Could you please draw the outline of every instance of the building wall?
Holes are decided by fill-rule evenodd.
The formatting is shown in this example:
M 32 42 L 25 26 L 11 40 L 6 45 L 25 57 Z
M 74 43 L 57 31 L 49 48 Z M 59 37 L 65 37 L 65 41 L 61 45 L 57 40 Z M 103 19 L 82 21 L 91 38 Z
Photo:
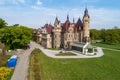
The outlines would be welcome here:
M 88 35 L 90 35 L 89 28 L 90 24 L 90 20 L 88 16 L 85 16 L 83 19 L 83 37 L 85 41 L 89 41 L 88 40 L 90 36 Z
M 52 28 L 52 33 L 47 33 L 47 31 L 44 27 L 42 31 L 43 32 L 41 37 L 41 35 L 37 36 L 39 39 L 36 40 L 40 42 L 38 43 L 41 43 L 44 47 L 49 48 L 60 48 L 62 45 L 62 48 L 69 48 L 71 43 L 78 42 L 89 42 L 90 34 L 89 30 L 90 24 L 90 18 L 88 14 L 88 10 L 86 9 L 84 13 L 82 25 L 83 26 L 79 26 L 79 28 L 82 28 L 79 30 L 75 31 L 76 24 L 74 23 L 70 23 L 69 20 L 68 16 L 67 19 L 68 23 L 65 23 L 68 25 L 66 26 L 65 24 L 65 32 L 63 31 L 62 33 L 62 29 L 63 25 L 61 25 L 60 21 L 56 18 L 53 29 Z M 70 24 L 68 27 L 69 22 Z M 78 26 L 76 27 L 78 28 Z
M 42 40 L 41 41 L 41 45 L 46 48 L 52 48 L 52 39 L 51 34 L 43 34 Z
M 47 34 L 47 48 L 52 48 L 52 39 L 51 34 Z
M 53 40 L 54 44 L 53 42 L 53 48 L 60 48 L 61 44 L 61 34 L 62 28 L 61 27 L 61 23 L 56 21 L 55 26 L 54 24 L 53 34 L 53 38 L 54 36 Z

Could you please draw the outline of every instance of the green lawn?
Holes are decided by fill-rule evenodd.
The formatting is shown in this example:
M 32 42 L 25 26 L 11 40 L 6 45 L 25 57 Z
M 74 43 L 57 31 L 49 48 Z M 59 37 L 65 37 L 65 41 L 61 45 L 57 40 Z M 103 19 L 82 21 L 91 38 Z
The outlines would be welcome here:
M 107 50 L 104 50 L 105 55 L 104 56 L 99 58 L 85 59 L 55 59 L 48 57 L 41 52 L 40 50 L 35 50 L 37 51 L 33 51 L 40 57 L 36 57 L 39 59 L 37 63 L 39 63 L 40 68 L 39 67 L 38 71 L 40 70 L 40 74 L 41 80 L 119 80 L 120 78 L 120 52 L 111 51 Z M 31 71 L 30 74 L 32 74 Z M 34 80 L 36 79 L 31 79 Z M 30 65 L 32 66 L 34 65 Z M 29 67 L 31 68 L 33 67 Z
M 120 44 L 111 44 L 99 43 L 96 43 L 92 44 L 92 45 L 101 47 L 114 49 L 120 50 Z
M 60 48 L 48 48 L 46 49 L 53 50 L 60 50 Z
M 71 52 L 67 52 L 65 53 L 59 53 L 55 55 L 57 56 L 75 56 L 77 55 Z

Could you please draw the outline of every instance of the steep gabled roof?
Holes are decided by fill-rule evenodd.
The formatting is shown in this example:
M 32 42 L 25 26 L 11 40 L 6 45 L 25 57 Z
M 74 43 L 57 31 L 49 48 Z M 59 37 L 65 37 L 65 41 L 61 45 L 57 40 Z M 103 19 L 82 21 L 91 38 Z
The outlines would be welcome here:
M 83 24 L 80 18 L 79 18 L 76 24 L 75 23 L 75 28 L 76 26 L 78 32 L 80 30 L 83 29 Z
M 48 34 L 51 34 L 52 32 L 53 26 L 50 24 L 45 24 L 45 26 L 44 26 L 46 29 Z
M 68 31 L 67 30 L 70 25 L 69 16 L 67 14 L 67 19 L 63 25 L 62 28 L 62 32 Z

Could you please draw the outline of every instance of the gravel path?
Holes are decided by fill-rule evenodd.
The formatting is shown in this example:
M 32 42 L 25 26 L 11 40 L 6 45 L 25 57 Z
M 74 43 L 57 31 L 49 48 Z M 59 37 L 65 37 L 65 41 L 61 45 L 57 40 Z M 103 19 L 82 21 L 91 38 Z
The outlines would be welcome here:
M 18 58 L 17 64 L 12 77 L 11 80 L 26 80 L 26 78 L 28 66 L 29 57 L 34 48 L 35 47 L 33 43 L 31 44 L 31 48 L 27 50 L 25 50 L 23 54 L 19 55 Z

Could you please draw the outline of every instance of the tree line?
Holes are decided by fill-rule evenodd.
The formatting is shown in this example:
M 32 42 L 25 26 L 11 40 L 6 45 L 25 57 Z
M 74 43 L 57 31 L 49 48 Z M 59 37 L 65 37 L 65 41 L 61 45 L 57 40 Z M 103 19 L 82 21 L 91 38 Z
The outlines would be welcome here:
M 111 29 L 100 29 L 102 30 L 92 29 L 90 31 L 90 36 L 93 41 L 96 40 L 101 40 L 103 43 L 114 44 L 120 43 L 120 29 L 118 28 L 115 28 Z
M 7 22 L 4 22 L 6 21 L 0 18 L 0 42 L 4 43 L 6 47 L 6 49 L 13 49 L 24 48 L 25 45 L 30 42 L 31 38 L 32 38 L 32 34 L 33 30 L 32 28 L 29 28 L 25 26 L 21 26 L 17 24 L 10 26 L 7 25 Z

